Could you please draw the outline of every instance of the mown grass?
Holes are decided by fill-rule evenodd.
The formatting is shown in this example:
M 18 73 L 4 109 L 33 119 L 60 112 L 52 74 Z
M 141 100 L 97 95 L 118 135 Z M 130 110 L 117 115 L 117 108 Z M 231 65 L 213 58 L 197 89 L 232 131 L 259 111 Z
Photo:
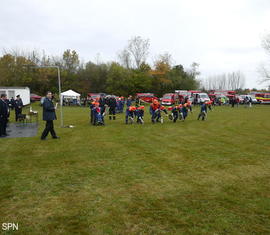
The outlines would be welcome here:
M 233 109 L 229 107 L 218 107 L 210 113 L 207 122 L 197 121 L 198 108 L 183 122 L 174 123 L 167 121 L 163 124 L 151 124 L 148 112 L 146 112 L 145 125 L 124 125 L 124 115 L 118 115 L 116 121 L 106 120 L 106 127 L 94 127 L 89 125 L 89 112 L 88 108 L 64 107 L 65 124 L 75 124 L 75 129 L 59 128 L 59 121 L 56 122 L 56 130 L 61 139 L 55 140 L 40 141 L 39 137 L 44 126 L 42 122 L 39 131 L 39 136 L 32 138 L 0 139 L 0 159 L 1 163 L 0 180 L 0 223 L 7 222 L 19 223 L 19 230 L 13 234 L 270 234 L 270 119 L 270 106 L 257 106 L 250 109 L 242 107 Z

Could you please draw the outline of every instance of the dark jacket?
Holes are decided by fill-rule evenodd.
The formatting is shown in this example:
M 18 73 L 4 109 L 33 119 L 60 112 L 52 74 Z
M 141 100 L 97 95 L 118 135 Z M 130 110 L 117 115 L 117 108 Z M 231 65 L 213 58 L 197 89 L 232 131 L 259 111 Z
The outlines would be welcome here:
M 127 99 L 126 104 L 127 107 L 130 107 L 132 104 L 132 100 L 131 99 Z
M 206 112 L 207 114 L 207 105 L 206 104 L 202 104 L 201 107 L 201 112 Z
M 45 98 L 43 104 L 43 120 L 45 121 L 49 121 L 56 120 L 55 108 L 53 103 L 51 99 Z
M 9 110 L 8 106 L 6 102 L 0 99 L 0 119 L 3 120 L 7 120 L 9 115 Z
M 100 107 L 104 107 L 106 103 L 106 101 L 104 97 L 101 97 L 99 100 L 99 105 Z
M 109 99 L 108 106 L 111 108 L 116 108 L 117 105 L 116 98 L 112 97 Z
M 22 109 L 23 105 L 22 99 L 16 99 L 15 102 L 15 109 L 19 110 Z

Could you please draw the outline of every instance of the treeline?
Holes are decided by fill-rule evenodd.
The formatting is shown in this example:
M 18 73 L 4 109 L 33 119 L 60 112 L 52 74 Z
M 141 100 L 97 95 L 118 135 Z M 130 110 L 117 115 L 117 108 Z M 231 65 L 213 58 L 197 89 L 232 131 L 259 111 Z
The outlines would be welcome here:
M 227 73 L 226 75 L 226 73 L 209 77 L 201 81 L 201 85 L 202 89 L 207 90 L 240 90 L 244 89 L 245 83 L 245 78 L 244 74 L 239 71 L 235 71 L 237 72 Z
M 193 63 L 190 68 L 186 69 L 181 65 L 173 65 L 171 54 L 165 53 L 157 56 L 152 66 L 146 63 L 149 47 L 149 40 L 142 39 L 141 37 L 135 37 L 128 41 L 127 47 L 118 54 L 119 60 L 105 63 L 101 62 L 90 62 L 82 63 L 77 52 L 69 50 L 64 51 L 63 56 L 48 56 L 44 51 L 41 53 L 34 51 L 28 52 L 16 50 L 5 51 L 0 58 L 0 86 L 26 86 L 30 87 L 32 93 L 36 93 L 42 95 L 47 91 L 58 92 L 57 71 L 53 68 L 38 68 L 38 66 L 59 66 L 61 72 L 62 90 L 73 89 L 85 96 L 90 92 L 105 92 L 111 94 L 127 96 L 127 95 L 142 92 L 152 92 L 159 96 L 165 93 L 180 89 L 198 89 L 199 83 L 196 79 L 198 72 L 198 64 Z

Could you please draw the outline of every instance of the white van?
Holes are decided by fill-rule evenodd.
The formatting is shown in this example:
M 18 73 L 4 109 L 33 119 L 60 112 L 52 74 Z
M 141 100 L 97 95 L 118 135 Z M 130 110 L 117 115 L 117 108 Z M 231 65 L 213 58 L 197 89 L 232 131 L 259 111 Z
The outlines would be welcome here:
M 210 101 L 210 99 L 207 93 L 198 93 L 197 98 L 198 103 L 206 102 Z

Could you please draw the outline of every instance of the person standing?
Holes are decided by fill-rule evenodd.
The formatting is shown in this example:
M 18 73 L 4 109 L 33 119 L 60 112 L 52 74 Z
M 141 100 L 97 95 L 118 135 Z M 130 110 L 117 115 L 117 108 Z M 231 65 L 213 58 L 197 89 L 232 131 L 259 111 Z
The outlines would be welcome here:
M 100 97 L 99 102 L 99 106 L 101 110 L 101 113 L 103 116 L 106 110 L 105 106 L 106 104 L 106 100 L 104 94 L 101 94 Z
M 43 120 L 46 121 L 46 125 L 44 130 L 41 136 L 41 140 L 45 140 L 49 132 L 50 132 L 53 139 L 59 139 L 55 132 L 54 127 L 53 121 L 57 119 L 56 116 L 55 111 L 56 107 L 54 105 L 52 101 L 52 94 L 49 90 L 49 93 L 48 91 L 45 100 L 44 98 L 43 107 Z
M 11 110 L 13 110 L 15 107 L 15 99 L 12 97 L 10 101 L 11 106 Z
M 235 95 L 234 97 L 232 97 L 231 102 L 231 106 L 233 109 L 236 103 L 236 100 Z
M 116 113 L 116 108 L 117 104 L 115 96 L 111 96 L 109 99 L 108 103 L 109 109 L 109 120 L 116 120 L 116 115 L 115 117 Z
M 23 103 L 21 97 L 20 99 L 20 95 L 18 95 L 16 96 L 15 105 L 15 119 L 17 123 L 18 119 L 18 118 L 21 113 L 22 113 Z
M 6 129 L 7 124 L 9 115 L 9 108 L 6 102 L 7 96 L 6 94 L 1 94 L 0 105 L 0 137 L 5 137 L 7 136 Z

